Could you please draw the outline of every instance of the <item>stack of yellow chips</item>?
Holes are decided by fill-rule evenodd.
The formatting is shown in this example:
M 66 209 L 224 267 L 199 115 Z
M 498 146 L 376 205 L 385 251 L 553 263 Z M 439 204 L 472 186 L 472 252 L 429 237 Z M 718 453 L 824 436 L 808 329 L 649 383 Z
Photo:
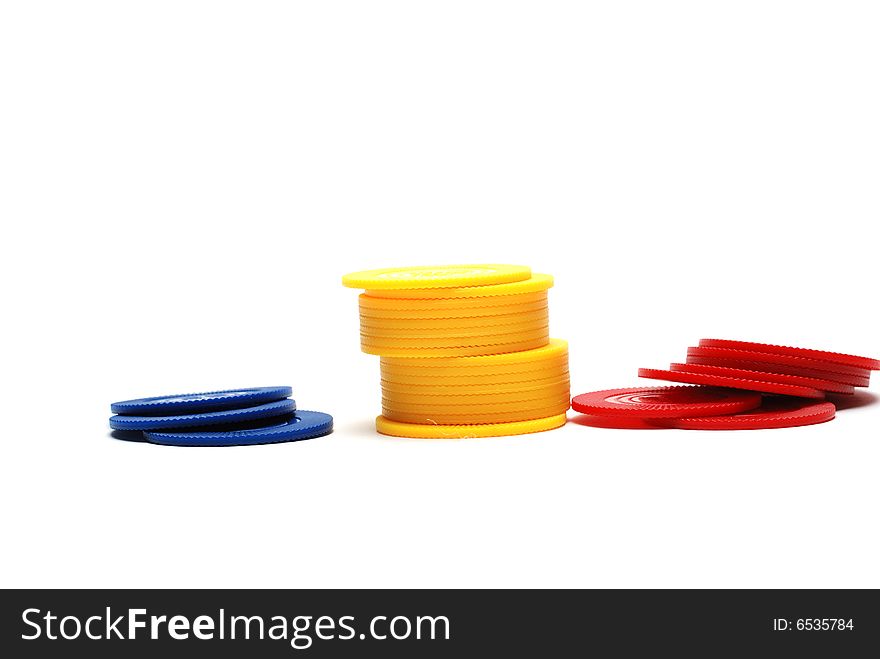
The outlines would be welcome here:
M 344 286 L 367 289 L 360 297 L 361 350 L 381 357 L 383 415 L 377 418 L 377 431 L 389 435 L 431 438 L 510 435 L 547 430 L 564 425 L 570 401 L 567 342 L 549 338 L 548 291 L 553 284 L 552 276 L 531 273 L 528 267 L 503 265 L 471 265 L 463 266 L 401 268 L 354 273 L 343 277 Z

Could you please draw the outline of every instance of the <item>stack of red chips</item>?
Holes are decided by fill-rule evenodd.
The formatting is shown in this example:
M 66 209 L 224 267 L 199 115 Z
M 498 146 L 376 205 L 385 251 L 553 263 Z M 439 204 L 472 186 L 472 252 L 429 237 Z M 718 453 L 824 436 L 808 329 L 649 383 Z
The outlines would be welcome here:
M 857 387 L 869 387 L 871 370 L 880 370 L 880 360 L 833 352 L 758 343 L 717 339 L 702 339 L 697 347 L 689 347 L 686 363 L 672 363 L 669 370 L 639 369 L 639 376 L 697 386 L 655 387 L 609 390 L 576 396 L 572 402 L 572 409 L 590 416 L 581 423 L 603 427 L 705 429 L 713 430 L 781 428 L 821 423 L 835 418 L 836 405 L 826 399 L 826 395 L 852 395 Z

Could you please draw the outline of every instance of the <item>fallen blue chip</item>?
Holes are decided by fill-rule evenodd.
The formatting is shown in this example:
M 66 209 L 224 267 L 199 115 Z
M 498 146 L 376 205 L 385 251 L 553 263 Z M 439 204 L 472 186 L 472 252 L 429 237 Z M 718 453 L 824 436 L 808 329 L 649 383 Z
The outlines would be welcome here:
M 189 427 L 211 426 L 272 417 L 295 412 L 297 407 L 293 399 L 286 399 L 260 405 L 235 409 L 192 414 L 167 416 L 133 416 L 117 415 L 110 418 L 109 423 L 111 428 L 115 430 L 173 430 Z
M 296 411 L 291 419 L 269 427 L 221 432 L 200 431 L 196 432 L 144 432 L 145 437 L 152 443 L 179 446 L 233 446 L 288 442 L 314 438 L 326 435 L 333 431 L 333 417 L 325 413 L 310 411 Z
M 285 399 L 292 395 L 292 388 L 285 386 L 261 387 L 143 398 L 116 402 L 111 404 L 111 412 L 115 414 L 149 416 L 176 414 L 209 412 L 215 410 L 241 408 Z

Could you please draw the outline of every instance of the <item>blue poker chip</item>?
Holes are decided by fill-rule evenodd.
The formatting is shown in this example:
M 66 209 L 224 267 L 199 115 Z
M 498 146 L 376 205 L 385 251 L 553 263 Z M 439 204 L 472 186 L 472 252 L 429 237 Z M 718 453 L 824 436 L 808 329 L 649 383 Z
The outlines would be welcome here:
M 189 427 L 212 426 L 266 418 L 292 413 L 296 411 L 296 403 L 292 398 L 254 406 L 229 410 L 223 410 L 194 414 L 166 416 L 133 416 L 117 415 L 110 418 L 109 423 L 112 430 L 173 430 Z
M 149 416 L 207 412 L 215 410 L 241 408 L 285 399 L 292 395 L 292 388 L 285 386 L 261 387 L 153 397 L 115 402 L 111 404 L 111 411 L 115 414 Z
M 152 443 L 177 446 L 234 446 L 289 442 L 314 438 L 326 435 L 333 431 L 333 417 L 325 413 L 310 411 L 296 411 L 292 418 L 269 427 L 221 432 L 200 431 L 196 432 L 144 432 L 145 437 Z

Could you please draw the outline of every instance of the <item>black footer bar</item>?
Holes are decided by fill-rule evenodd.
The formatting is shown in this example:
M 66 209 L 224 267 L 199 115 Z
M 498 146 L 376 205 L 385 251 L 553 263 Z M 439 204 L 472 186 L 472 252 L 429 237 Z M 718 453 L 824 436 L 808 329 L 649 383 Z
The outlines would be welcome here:
M 642 656 L 646 649 L 674 652 L 674 656 L 713 656 L 738 651 L 749 655 L 852 656 L 880 648 L 880 598 L 874 590 L 33 590 L 0 590 L 0 646 L 3 656 L 69 656 L 73 652 L 86 652 L 88 657 L 193 657 L 193 653 L 230 652 L 249 657 L 317 657 L 362 656 L 365 651 L 388 657 L 470 656 L 479 652 L 558 654 L 585 651 Z

